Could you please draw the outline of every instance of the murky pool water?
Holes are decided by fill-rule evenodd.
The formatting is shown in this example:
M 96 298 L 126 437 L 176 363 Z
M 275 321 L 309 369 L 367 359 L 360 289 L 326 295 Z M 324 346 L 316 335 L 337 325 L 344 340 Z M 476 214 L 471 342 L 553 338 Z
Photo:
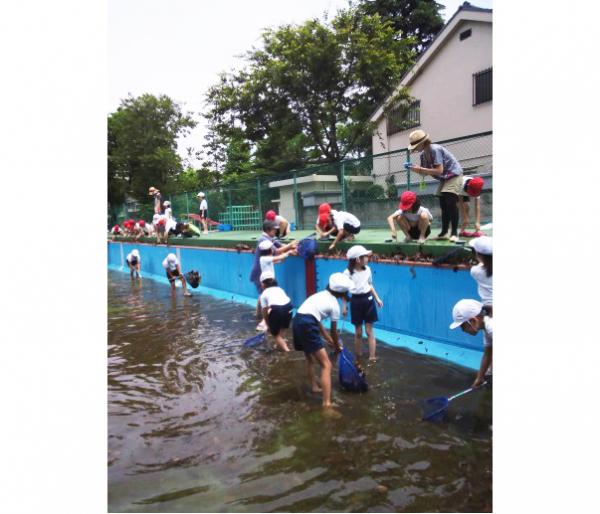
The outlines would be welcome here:
M 286 355 L 261 349 L 218 349 L 222 346 L 254 335 L 253 308 L 196 294 L 189 298 L 171 296 L 168 286 L 145 279 L 142 284 L 131 282 L 128 274 L 108 271 L 108 503 L 110 512 L 297 512 L 492 511 L 492 392 L 487 389 L 452 402 L 449 423 L 435 424 L 420 421 L 420 400 L 434 395 L 449 395 L 470 386 L 474 373 L 452 365 L 379 344 L 379 362 L 366 369 L 371 389 L 365 396 L 341 392 L 334 367 L 334 399 L 342 416 L 340 420 L 323 417 L 319 397 L 311 395 L 306 384 L 303 353 L 293 351 Z M 351 344 L 351 334 L 344 334 L 345 343 Z

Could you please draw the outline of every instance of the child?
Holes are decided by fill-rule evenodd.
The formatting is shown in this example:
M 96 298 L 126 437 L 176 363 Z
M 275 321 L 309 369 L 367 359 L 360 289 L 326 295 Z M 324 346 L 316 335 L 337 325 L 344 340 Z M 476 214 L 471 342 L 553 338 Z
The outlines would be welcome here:
M 161 243 L 161 239 L 164 237 L 166 243 L 166 241 L 168 236 L 165 234 L 165 230 L 166 222 L 164 215 L 158 214 L 154 214 L 153 218 L 153 222 L 154 232 L 156 235 L 156 243 L 159 244 Z
M 263 232 L 257 242 L 257 247 L 255 251 L 252 268 L 249 278 L 255 285 L 259 297 L 263 293 L 262 285 L 259 278 L 261 273 L 260 260 L 260 252 L 259 245 L 264 241 L 269 241 L 273 243 L 272 253 L 276 255 L 297 247 L 299 241 L 293 241 L 286 245 L 274 239 L 275 233 L 275 224 L 271 221 L 265 221 L 263 224 Z M 262 313 L 260 307 L 260 303 L 257 299 L 256 312 L 257 319 L 262 320 Z M 257 325 L 257 330 L 264 330 L 267 328 L 259 328 Z
M 268 210 L 265 216 L 265 220 L 269 220 L 274 222 L 276 227 L 276 238 L 284 238 L 288 236 L 291 230 L 290 223 L 282 216 L 276 214 L 274 210 Z
M 126 260 L 128 267 L 130 271 L 130 275 L 133 280 L 135 274 L 138 276 L 136 277 L 142 279 L 140 271 L 141 263 L 141 258 L 138 250 L 134 249 L 127 255 Z
M 121 235 L 122 235 L 122 231 L 120 226 L 117 224 L 115 225 L 114 225 L 110 231 L 110 233 L 112 236 L 112 241 L 114 241 L 116 236 Z
M 329 250 L 333 250 L 337 243 L 347 238 L 349 240 L 353 240 L 355 235 L 359 233 L 361 229 L 360 222 L 357 217 L 350 213 L 342 211 L 337 211 L 332 209 L 330 212 L 330 219 L 337 229 L 337 234 L 336 238 L 329 247 Z
M 416 238 L 420 244 L 424 243 L 426 239 L 431 233 L 431 222 L 433 218 L 431 213 L 427 208 L 420 206 L 420 201 L 415 193 L 411 191 L 407 191 L 401 194 L 399 209 L 389 216 L 387 220 L 391 230 L 393 239 L 397 239 L 397 235 L 395 221 L 397 220 L 400 227 L 405 236 L 404 242 L 409 242 Z
M 261 273 L 268 272 L 272 273 L 275 277 L 274 268 L 274 264 L 280 263 L 290 255 L 294 255 L 296 253 L 294 247 L 276 255 L 273 254 L 274 244 L 271 240 L 263 240 L 258 246 L 260 253 L 259 262 Z M 255 329 L 258 331 L 264 331 L 268 328 L 263 315 L 262 319 Z M 261 288 L 262 286 L 262 279 L 261 281 Z M 262 314 L 264 311 L 261 311 L 261 316 Z
M 167 220 L 174 219 L 172 212 L 171 205 L 170 201 L 165 201 L 163 202 L 164 210 L 164 215 L 166 219 Z
M 463 331 L 471 335 L 476 335 L 480 330 L 484 330 L 484 353 L 481 360 L 480 368 L 472 387 L 476 387 L 482 384 L 487 371 L 491 368 L 492 360 L 493 319 L 488 308 L 478 301 L 470 299 L 462 299 L 454 306 L 452 315 L 453 315 L 454 322 L 450 324 L 450 329 L 454 329 L 460 326 Z
M 200 200 L 200 206 L 199 206 L 201 222 L 203 229 L 203 234 L 208 234 L 207 221 L 208 214 L 207 213 L 208 209 L 207 202 L 205 198 L 205 192 L 198 192 L 197 196 Z
M 320 239 L 327 239 L 331 236 L 337 235 L 337 227 L 333 223 L 330 217 L 329 211 L 319 213 L 315 230 L 317 234 Z
M 138 240 L 143 236 L 147 236 L 148 232 L 145 221 L 143 219 L 139 219 L 141 220 L 138 220 L 135 226 L 136 236 L 136 240 Z
M 272 271 L 264 271 L 260 277 L 261 284 L 264 290 L 260 297 L 260 301 L 264 319 L 267 323 L 269 331 L 275 338 L 276 347 L 285 352 L 289 352 L 286 339 L 284 338 L 285 330 L 289 328 L 290 322 L 292 318 L 292 305 L 290 299 L 282 288 L 278 287 L 278 284 Z
M 480 196 L 485 181 L 480 177 L 471 177 L 463 176 L 463 185 L 459 199 L 459 209 L 461 214 L 462 222 L 460 236 L 473 237 L 477 237 L 481 235 L 480 231 Z M 469 223 L 469 203 L 470 197 L 474 197 L 475 211 L 475 233 L 467 232 L 467 230 Z
M 493 304 L 493 238 L 488 236 L 482 236 L 469 241 L 469 245 L 475 250 L 477 259 L 480 263 L 470 268 L 471 275 L 478 285 L 478 293 L 483 304 L 491 309 Z
M 313 394 L 322 391 L 322 407 L 327 408 L 332 408 L 331 395 L 331 376 L 332 364 L 323 345 L 323 339 L 339 353 L 342 349 L 338 341 L 337 322 L 340 316 L 339 298 L 347 298 L 347 293 L 353 285 L 352 281 L 342 273 L 335 273 L 330 276 L 327 288 L 323 291 L 314 294 L 304 301 L 293 320 L 293 327 L 294 349 L 305 352 L 307 373 Z M 318 385 L 313 367 L 317 363 L 321 369 L 321 387 Z M 321 322 L 327 318 L 331 318 L 331 325 L 329 335 Z
M 362 331 L 362 326 L 364 322 L 368 340 L 369 352 L 369 361 L 376 361 L 375 351 L 377 346 L 373 331 L 373 323 L 378 320 L 376 304 L 381 308 L 383 304 L 372 284 L 372 274 L 370 269 L 367 265 L 368 258 L 373 252 L 360 245 L 354 245 L 347 251 L 348 267 L 343 273 L 351 279 L 353 283 L 352 294 L 350 302 L 351 322 L 355 328 L 355 350 L 357 358 L 361 357 Z M 347 315 L 345 301 L 343 301 L 343 316 Z
M 178 277 L 181 281 L 184 296 L 191 296 L 191 293 L 187 291 L 185 278 L 181 272 L 181 269 L 177 258 L 175 254 L 169 253 L 162 263 L 163 267 L 166 271 L 166 274 L 171 286 L 172 293 L 175 293 L 176 288 L 175 285 L 175 281 Z

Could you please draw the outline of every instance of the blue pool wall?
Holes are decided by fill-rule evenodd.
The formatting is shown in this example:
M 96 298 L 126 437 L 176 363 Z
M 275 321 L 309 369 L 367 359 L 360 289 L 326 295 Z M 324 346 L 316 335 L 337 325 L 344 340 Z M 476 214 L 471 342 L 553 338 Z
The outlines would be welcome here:
M 392 346 L 407 348 L 415 352 L 440 358 L 471 369 L 478 369 L 483 349 L 482 335 L 470 336 L 459 330 L 449 330 L 452 308 L 460 298 L 478 298 L 476 285 L 468 270 L 457 270 L 387 263 L 370 263 L 375 287 L 385 306 L 378 310 L 379 321 L 375 325 L 377 338 Z M 202 276 L 202 285 L 195 291 L 253 306 L 258 296 L 254 284 L 248 280 L 254 254 L 227 250 L 108 242 L 108 268 L 119 271 L 127 271 L 124 258 L 134 247 L 140 251 L 142 276 L 168 284 L 162 262 L 169 253 L 174 253 L 178 256 L 184 273 L 192 269 L 198 270 Z M 290 257 L 275 267 L 278 282 L 291 299 L 294 307 L 298 308 L 306 297 L 305 270 L 304 260 L 298 257 Z M 343 271 L 348 263 L 344 259 L 316 259 L 317 290 L 324 289 L 331 273 Z M 353 326 L 347 321 L 342 328 L 348 332 L 353 332 Z M 346 336 L 344 341 L 349 342 L 351 338 Z

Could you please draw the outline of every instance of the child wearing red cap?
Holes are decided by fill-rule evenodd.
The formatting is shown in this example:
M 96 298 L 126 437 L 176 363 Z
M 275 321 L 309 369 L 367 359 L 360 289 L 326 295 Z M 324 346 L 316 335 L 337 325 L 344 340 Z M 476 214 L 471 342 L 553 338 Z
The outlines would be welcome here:
M 322 239 L 326 239 L 333 235 L 337 235 L 337 228 L 331 219 L 329 212 L 320 212 L 318 216 L 317 223 L 315 227 L 318 237 Z
M 115 240 L 115 236 L 123 234 L 122 233 L 120 226 L 117 224 L 115 224 L 110 231 L 111 235 L 112 233 L 112 238 L 113 242 Z
M 471 177 L 463 176 L 463 185 L 461 194 L 459 197 L 459 207 L 462 220 L 460 236 L 471 237 L 478 237 L 482 235 L 479 231 L 480 229 L 480 196 L 485 181 L 480 177 Z M 469 205 L 470 197 L 474 198 L 475 210 L 475 232 L 468 232 L 467 230 L 469 223 Z
M 277 215 L 275 211 L 269 210 L 265 215 L 265 220 L 272 221 L 275 223 L 276 230 L 275 237 L 280 238 L 284 238 L 288 236 L 291 230 L 290 223 L 283 216 Z
M 431 222 L 433 217 L 430 211 L 426 208 L 420 205 L 420 201 L 415 193 L 411 191 L 407 191 L 401 194 L 399 209 L 390 215 L 387 220 L 391 230 L 393 239 L 397 239 L 397 234 L 395 222 L 396 220 L 405 236 L 404 242 L 409 242 L 416 238 L 420 244 L 424 243 L 426 239 L 431 233 Z

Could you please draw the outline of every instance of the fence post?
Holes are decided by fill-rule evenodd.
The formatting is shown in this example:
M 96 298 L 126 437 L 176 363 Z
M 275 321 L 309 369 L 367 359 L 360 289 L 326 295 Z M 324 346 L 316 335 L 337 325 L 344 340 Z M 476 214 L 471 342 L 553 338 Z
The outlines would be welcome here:
M 346 190 L 345 169 L 345 163 L 343 160 L 341 163 L 341 175 L 340 173 L 342 192 L 342 211 L 346 211 L 347 207 L 346 206 Z
M 409 168 L 407 171 L 407 191 L 410 190 L 411 184 L 411 172 Z M 410 151 L 407 147 L 406 152 L 406 162 L 410 163 Z
M 300 229 L 298 206 L 297 191 L 297 175 L 295 171 L 293 174 L 293 195 L 294 215 L 295 229 L 298 230 Z
M 263 215 L 261 197 L 261 183 L 260 179 L 257 179 L 257 184 L 258 204 L 258 209 L 261 214 L 262 217 Z
M 189 203 L 188 194 L 186 190 L 185 194 L 186 200 L 186 212 L 189 222 Z

